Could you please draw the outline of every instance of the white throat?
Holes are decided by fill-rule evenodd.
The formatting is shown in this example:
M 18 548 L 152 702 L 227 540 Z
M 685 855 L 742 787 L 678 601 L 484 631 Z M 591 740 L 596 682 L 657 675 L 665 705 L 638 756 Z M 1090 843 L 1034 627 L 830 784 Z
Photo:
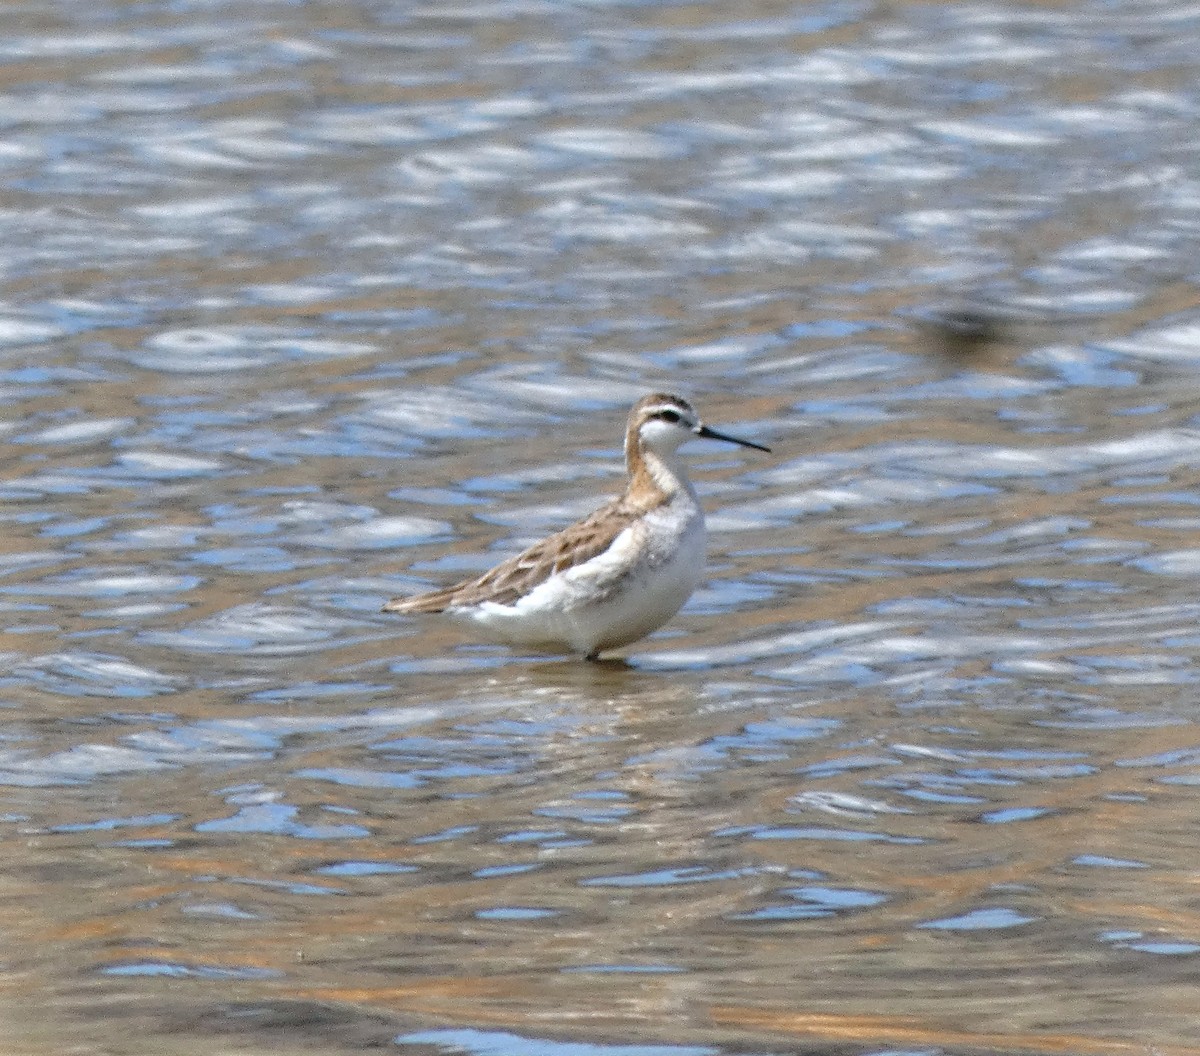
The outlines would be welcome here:
M 645 467 L 655 484 L 669 500 L 682 492 L 693 498 L 696 494 L 677 451 L 654 451 L 643 447 L 642 456 Z

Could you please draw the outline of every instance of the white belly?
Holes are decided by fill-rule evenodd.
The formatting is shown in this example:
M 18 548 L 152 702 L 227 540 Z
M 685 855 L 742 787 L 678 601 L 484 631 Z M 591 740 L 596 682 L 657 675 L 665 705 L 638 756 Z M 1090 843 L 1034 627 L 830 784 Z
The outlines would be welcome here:
M 504 643 L 588 655 L 634 642 L 661 626 L 681 608 L 702 578 L 706 543 L 702 512 L 696 504 L 688 503 L 681 508 L 657 510 L 619 535 L 608 550 L 587 562 L 551 577 L 511 606 L 487 602 L 451 614 L 470 623 L 490 639 Z

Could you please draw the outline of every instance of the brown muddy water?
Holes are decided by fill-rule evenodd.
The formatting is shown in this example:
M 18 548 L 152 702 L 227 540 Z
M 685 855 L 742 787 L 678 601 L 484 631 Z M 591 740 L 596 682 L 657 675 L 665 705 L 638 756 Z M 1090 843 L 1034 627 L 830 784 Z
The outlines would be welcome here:
M 1200 85 L 1200 7 L 1171 2 L 915 3 L 57 3 L 7 6 L 0 48 L 0 500 L 0 839 L 0 1052 L 22 1056 L 396 1051 L 397 1056 L 731 1056 L 776 1053 L 1200 1054 L 1200 422 Z M 661 387 L 691 396 L 712 424 L 773 446 L 771 456 L 697 443 L 689 456 L 711 523 L 710 581 L 664 630 L 600 665 L 512 654 L 436 623 L 379 615 L 382 600 L 479 570 L 594 506 L 621 484 L 619 437 L 629 403 Z M 971 358 L 937 353 L 927 319 L 963 303 L 1008 319 L 1002 339 Z

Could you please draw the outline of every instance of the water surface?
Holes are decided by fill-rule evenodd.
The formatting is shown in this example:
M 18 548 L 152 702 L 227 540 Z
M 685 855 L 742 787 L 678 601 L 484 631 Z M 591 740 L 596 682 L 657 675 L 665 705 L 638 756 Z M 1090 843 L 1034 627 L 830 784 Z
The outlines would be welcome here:
M 44 4 L 11 9 L 0 51 L 0 245 L 0 518 L 3 1035 L 11 1053 L 361 1052 L 646 1056 L 800 1052 L 1195 1054 L 1200 922 L 1196 912 L 1197 657 L 1200 182 L 1196 178 L 1200 12 L 1169 2 L 803 4 Z M 602 665 L 518 655 L 435 623 L 379 615 L 382 600 L 478 571 L 590 509 L 621 485 L 620 436 L 629 403 L 656 388 L 685 392 L 714 425 L 773 446 L 772 456 L 696 443 L 690 459 L 711 520 L 711 578 L 669 627 Z M 965 303 L 1006 319 L 1002 339 L 970 357 L 940 354 L 928 320 Z

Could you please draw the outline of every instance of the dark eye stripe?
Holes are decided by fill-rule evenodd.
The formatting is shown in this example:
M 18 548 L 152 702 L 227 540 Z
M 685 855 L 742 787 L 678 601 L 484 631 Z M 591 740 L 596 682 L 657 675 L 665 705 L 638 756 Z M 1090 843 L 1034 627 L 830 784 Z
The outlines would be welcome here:
M 679 412 L 671 409 L 664 409 L 656 413 L 655 417 L 670 423 L 677 423 L 682 420 Z

